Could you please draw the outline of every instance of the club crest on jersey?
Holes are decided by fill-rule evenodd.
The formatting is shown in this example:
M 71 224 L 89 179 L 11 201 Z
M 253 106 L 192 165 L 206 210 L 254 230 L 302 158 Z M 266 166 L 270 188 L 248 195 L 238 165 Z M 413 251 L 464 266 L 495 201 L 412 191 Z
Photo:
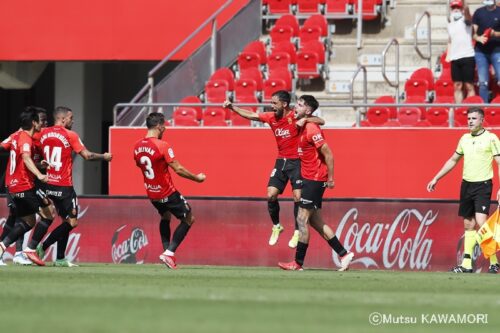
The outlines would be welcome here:
M 275 136 L 278 137 L 289 137 L 290 135 L 290 130 L 288 129 L 277 128 L 275 131 Z

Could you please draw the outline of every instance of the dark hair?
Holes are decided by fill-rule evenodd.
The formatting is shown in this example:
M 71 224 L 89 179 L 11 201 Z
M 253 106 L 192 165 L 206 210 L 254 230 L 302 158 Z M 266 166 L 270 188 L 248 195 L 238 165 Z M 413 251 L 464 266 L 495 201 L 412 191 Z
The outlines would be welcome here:
M 484 117 L 484 110 L 478 107 L 472 107 L 467 110 L 467 114 L 473 113 L 476 112 L 482 116 L 483 119 Z
M 289 107 L 291 100 L 291 96 L 289 92 L 284 90 L 280 90 L 278 91 L 277 91 L 272 94 L 272 97 L 276 96 L 280 102 L 286 102 Z
M 164 116 L 162 113 L 156 112 L 154 112 L 149 114 L 146 120 L 146 125 L 148 129 L 151 129 L 155 127 L 160 124 L 164 124 L 165 120 Z
M 68 112 L 72 112 L 73 111 L 69 108 L 64 106 L 59 106 L 57 107 L 56 107 L 53 113 L 53 117 L 56 118 L 60 115 L 64 115 L 65 116 Z
M 319 106 L 319 104 L 315 97 L 311 95 L 302 95 L 299 99 L 303 100 L 305 105 L 310 107 L 313 113 Z
M 38 114 L 42 113 L 47 114 L 47 113 L 46 109 L 42 108 L 43 107 L 32 106 L 28 106 L 24 109 L 27 110 L 31 110 L 31 109 L 35 110 L 37 114 Z
M 20 114 L 20 118 L 21 128 L 24 130 L 31 130 L 33 126 L 33 121 L 38 122 L 39 122 L 39 118 L 38 114 L 34 108 L 27 108 Z

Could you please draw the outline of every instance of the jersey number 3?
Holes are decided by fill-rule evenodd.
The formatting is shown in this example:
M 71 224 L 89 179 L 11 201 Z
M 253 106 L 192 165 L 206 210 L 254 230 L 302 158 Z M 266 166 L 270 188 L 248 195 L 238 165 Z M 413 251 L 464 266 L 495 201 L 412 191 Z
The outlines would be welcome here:
M 140 163 L 145 166 L 144 174 L 147 179 L 154 179 L 155 177 L 154 171 L 152 168 L 152 163 L 150 158 L 146 156 L 142 156 L 140 159 Z

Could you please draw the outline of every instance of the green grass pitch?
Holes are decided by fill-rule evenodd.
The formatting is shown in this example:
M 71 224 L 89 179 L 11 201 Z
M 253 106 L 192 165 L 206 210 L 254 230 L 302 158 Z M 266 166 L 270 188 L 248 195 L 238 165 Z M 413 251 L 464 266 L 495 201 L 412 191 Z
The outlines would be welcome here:
M 496 332 L 500 326 L 500 276 L 485 274 L 460 275 L 449 273 L 406 272 L 355 270 L 342 273 L 326 270 L 306 270 L 302 272 L 287 272 L 274 268 L 225 267 L 203 266 L 183 266 L 177 271 L 168 270 L 163 265 L 118 265 L 84 264 L 79 268 L 25 267 L 8 266 L 0 268 L 0 324 L 3 332 L 69 333 L 128 332 L 182 332 L 245 333 L 268 332 L 273 333 L 400 332 Z M 421 314 L 470 314 L 483 313 L 488 315 L 486 324 L 442 324 L 421 322 Z M 377 326 L 370 324 L 368 317 L 373 311 L 386 315 L 418 317 L 418 324 L 388 323 Z

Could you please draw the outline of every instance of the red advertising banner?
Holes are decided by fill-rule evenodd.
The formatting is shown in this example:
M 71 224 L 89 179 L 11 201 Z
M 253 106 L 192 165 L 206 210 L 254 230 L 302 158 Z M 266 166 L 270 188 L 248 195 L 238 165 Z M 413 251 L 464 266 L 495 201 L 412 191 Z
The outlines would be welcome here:
M 352 269 L 371 269 L 447 271 L 461 258 L 462 246 L 463 222 L 457 215 L 458 204 L 453 202 L 385 201 L 354 200 L 350 201 L 328 201 L 324 203 L 323 216 L 326 223 L 330 225 L 346 248 L 354 252 L 356 256 Z M 179 264 L 257 266 L 276 266 L 278 261 L 288 261 L 294 258 L 295 251 L 286 245 L 293 232 L 293 206 L 291 201 L 281 202 L 281 216 L 285 229 L 277 245 L 272 247 L 268 245 L 271 227 L 266 200 L 241 200 L 189 198 L 196 221 L 176 254 Z M 96 198 L 80 198 L 80 222 L 78 227 L 72 231 L 68 245 L 67 259 L 78 262 L 127 263 L 159 263 L 158 257 L 162 250 L 158 227 L 160 219 L 156 211 L 147 199 Z M 339 266 L 339 260 L 324 240 L 311 229 L 312 235 L 304 267 L 317 267 L 333 269 Z M 477 271 L 484 270 L 488 265 L 477 246 L 474 256 Z M 0 201 L 0 230 L 6 221 L 7 211 L 4 197 Z M 55 250 L 52 246 L 46 254 L 46 261 L 55 260 Z M 14 251 L 13 245 L 3 257 L 9 261 Z M 178 221 L 173 218 L 171 224 L 172 230 L 177 226 Z M 60 221 L 55 221 L 53 228 Z

